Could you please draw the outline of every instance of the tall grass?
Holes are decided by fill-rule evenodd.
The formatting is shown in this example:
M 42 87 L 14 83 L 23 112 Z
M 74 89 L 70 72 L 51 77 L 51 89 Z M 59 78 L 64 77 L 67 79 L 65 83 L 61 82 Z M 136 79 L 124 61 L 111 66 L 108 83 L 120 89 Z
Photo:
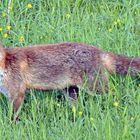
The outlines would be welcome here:
M 80 42 L 95 45 L 107 51 L 109 51 L 130 56 L 140 56 L 140 1 L 138 0 L 110 0 L 60 0 L 27 0 L 25 1 L 13 0 L 8 8 L 9 0 L 0 0 L 0 34 L 1 42 L 7 47 L 17 46 L 22 47 L 33 44 L 67 42 L 65 41 Z M 70 108 L 69 103 L 64 100 L 57 97 L 62 94 L 57 91 L 50 92 L 30 91 L 30 94 L 26 98 L 20 113 L 21 121 L 16 125 L 10 120 L 11 114 L 11 108 L 9 103 L 3 95 L 0 96 L 0 139 L 33 139 L 68 140 L 72 139 L 75 140 L 109 140 L 140 139 L 140 89 L 137 85 L 137 82 L 129 76 L 124 78 L 111 76 L 109 85 L 110 85 L 109 93 L 101 96 L 93 94 L 92 96 L 86 94 L 85 90 L 80 89 L 80 96 L 77 101 L 77 108 Z

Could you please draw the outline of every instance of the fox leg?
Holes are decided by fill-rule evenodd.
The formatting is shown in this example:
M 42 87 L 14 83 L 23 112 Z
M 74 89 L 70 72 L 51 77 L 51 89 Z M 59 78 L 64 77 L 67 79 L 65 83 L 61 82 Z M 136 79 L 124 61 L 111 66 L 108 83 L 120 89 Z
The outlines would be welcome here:
M 74 105 L 78 96 L 79 90 L 79 88 L 75 85 L 71 86 L 67 87 L 69 88 L 64 89 L 64 93 L 66 97 L 69 101 L 72 106 L 73 103 Z
M 93 74 L 89 73 L 88 75 L 87 86 L 88 87 L 90 91 L 95 91 L 95 92 L 100 94 L 103 93 L 107 92 L 109 88 L 109 77 L 107 72 L 103 69 L 102 69 L 97 73 L 91 73 Z
M 109 87 L 108 84 L 108 77 L 106 76 L 102 76 L 102 74 L 100 78 L 97 78 L 97 80 L 95 80 L 95 86 L 94 89 L 95 87 L 95 92 L 100 94 L 108 92 Z
M 68 91 L 69 97 L 73 99 L 74 100 L 76 100 L 78 96 L 79 90 L 80 89 L 76 86 L 70 86 L 68 89 Z
M 11 90 L 11 95 L 10 100 L 12 104 L 13 110 L 13 118 L 16 122 L 17 121 L 19 120 L 18 113 L 19 110 L 24 100 L 25 94 L 26 89 L 25 86 L 21 85 L 23 86 L 20 86 L 20 89 L 15 91 L 16 90 Z

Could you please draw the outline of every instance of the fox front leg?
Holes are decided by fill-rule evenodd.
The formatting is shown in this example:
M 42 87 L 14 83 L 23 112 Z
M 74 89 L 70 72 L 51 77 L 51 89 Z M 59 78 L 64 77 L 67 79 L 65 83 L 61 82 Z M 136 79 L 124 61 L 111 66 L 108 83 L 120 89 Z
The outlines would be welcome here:
M 25 86 L 21 86 L 20 89 L 15 91 L 13 90 L 9 91 L 11 92 L 10 102 L 11 101 L 13 109 L 13 118 L 11 118 L 15 121 L 19 121 L 19 119 L 18 114 L 21 106 L 23 102 L 25 97 L 25 93 L 26 89 Z

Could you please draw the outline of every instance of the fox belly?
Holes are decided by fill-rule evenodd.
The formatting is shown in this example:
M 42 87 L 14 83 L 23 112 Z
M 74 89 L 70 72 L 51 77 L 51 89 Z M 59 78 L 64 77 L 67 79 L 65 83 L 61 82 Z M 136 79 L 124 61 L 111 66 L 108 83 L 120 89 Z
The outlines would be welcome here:
M 58 89 L 63 89 L 68 86 L 71 85 L 75 84 L 74 83 L 72 78 L 68 75 L 60 74 L 62 75 L 53 76 L 52 74 L 52 77 L 45 78 L 45 77 L 44 75 L 44 79 L 36 77 L 37 76 L 30 76 L 27 81 L 25 81 L 27 85 L 27 88 L 41 89 L 45 90 Z

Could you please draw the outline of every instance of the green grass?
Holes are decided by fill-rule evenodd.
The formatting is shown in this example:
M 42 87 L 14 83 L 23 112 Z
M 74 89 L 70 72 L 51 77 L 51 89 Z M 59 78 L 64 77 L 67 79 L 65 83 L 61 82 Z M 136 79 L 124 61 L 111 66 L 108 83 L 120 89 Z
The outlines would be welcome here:
M 8 15 L 8 0 L 0 0 L 0 29 L 1 27 L 0 36 L 1 42 L 8 47 L 19 46 L 21 47 L 33 44 L 65 42 L 68 41 L 83 42 L 89 44 L 95 45 L 107 51 L 109 51 L 130 56 L 140 56 L 140 0 L 111 0 L 113 1 L 105 0 L 51 0 L 27 0 L 23 1 L 13 0 Z M 21 120 L 19 124 L 15 125 L 10 119 L 11 113 L 9 103 L 5 97 L 1 95 L 0 98 L 0 139 L 4 140 L 11 139 L 17 140 L 20 139 L 43 140 L 41 139 L 50 140 L 119 140 L 124 140 L 128 139 L 131 140 L 140 140 L 140 88 L 136 84 L 134 80 L 129 77 L 123 78 L 112 76 L 109 83 L 110 87 L 109 93 L 101 96 L 93 94 L 93 96 L 87 95 L 82 89 L 80 92 L 80 97 L 78 98 L 76 110 L 71 109 L 67 102 L 63 100 L 58 100 L 57 95 L 59 95 L 58 91 L 48 92 L 44 92 L 32 91 L 26 98 L 20 113 Z M 32 4 L 32 8 L 28 10 L 27 6 L 30 2 Z M 10 31 L 7 30 L 7 25 L 12 26 Z M 3 35 L 8 32 L 9 33 L 7 37 Z M 118 106 L 114 106 L 114 102 L 118 104 Z

